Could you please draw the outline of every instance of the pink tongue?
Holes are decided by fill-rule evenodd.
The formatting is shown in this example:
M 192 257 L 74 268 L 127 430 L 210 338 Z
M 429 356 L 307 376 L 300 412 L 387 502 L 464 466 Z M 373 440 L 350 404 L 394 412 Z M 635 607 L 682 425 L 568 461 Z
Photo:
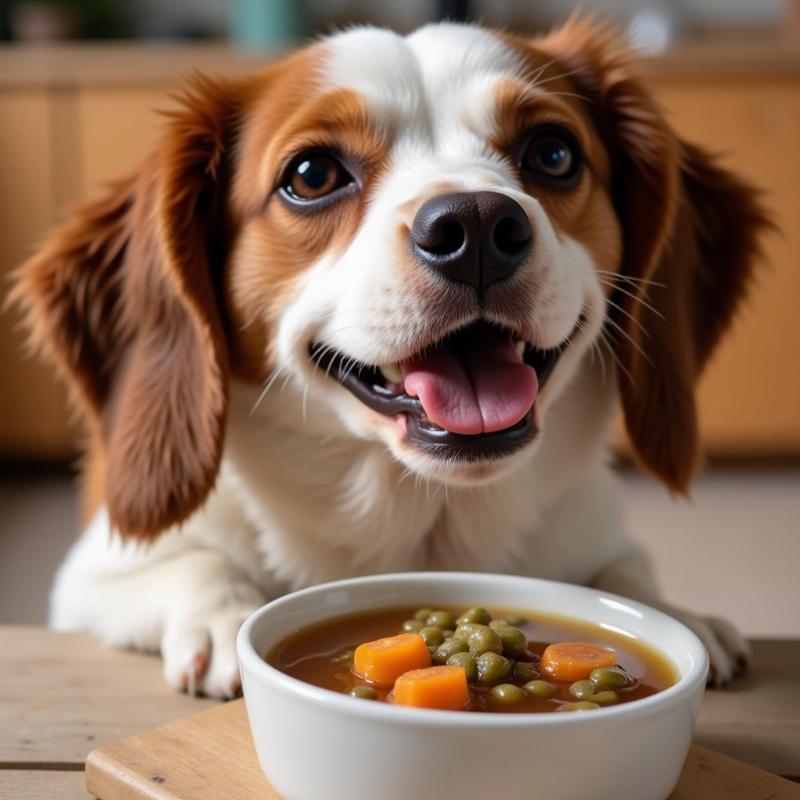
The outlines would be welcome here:
M 533 406 L 537 393 L 537 378 L 535 370 L 522 362 L 509 338 L 489 335 L 472 341 L 465 353 L 458 354 L 448 348 L 439 348 L 424 356 L 416 357 L 402 364 L 405 393 L 418 397 L 427 415 L 432 422 L 450 432 L 469 435 L 494 432 L 509 428 L 521 420 Z

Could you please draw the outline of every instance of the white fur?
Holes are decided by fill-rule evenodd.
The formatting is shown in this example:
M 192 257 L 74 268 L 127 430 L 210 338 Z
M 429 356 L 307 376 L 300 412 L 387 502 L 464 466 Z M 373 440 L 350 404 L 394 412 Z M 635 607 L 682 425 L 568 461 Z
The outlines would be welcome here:
M 617 484 L 605 462 L 607 430 L 616 406 L 613 367 L 590 350 L 605 320 L 605 301 L 594 270 L 614 267 L 595 263 L 581 243 L 556 233 L 542 206 L 520 186 L 509 163 L 492 152 L 485 142 L 493 123 L 492 89 L 500 78 L 521 74 L 520 66 L 499 38 L 474 27 L 443 25 L 424 28 L 406 39 L 384 31 L 358 29 L 330 39 L 325 74 L 330 88 L 345 87 L 360 92 L 393 136 L 392 165 L 376 188 L 362 226 L 345 252 L 325 257 L 309 268 L 296 296 L 281 316 L 277 332 L 278 378 L 265 393 L 239 384 L 233 385 L 222 470 L 211 498 L 181 529 L 168 531 L 149 548 L 118 542 L 102 510 L 70 552 L 58 574 L 52 594 L 52 625 L 58 629 L 88 628 L 112 644 L 163 652 L 165 677 L 174 687 L 231 697 L 239 688 L 232 638 L 243 617 L 266 600 L 292 589 L 346 576 L 396 570 L 437 568 L 508 572 L 592 584 L 661 606 L 645 563 L 623 532 Z M 306 357 L 310 341 L 321 341 L 368 364 L 396 363 L 440 335 L 443 322 L 430 311 L 439 286 L 415 297 L 404 283 L 395 236 L 403 205 L 443 181 L 460 191 L 491 189 L 509 194 L 527 211 L 535 233 L 536 251 L 509 283 L 514 292 L 536 278 L 537 291 L 525 319 L 526 338 L 544 348 L 564 342 L 583 313 L 586 318 L 536 405 L 541 435 L 515 458 L 475 468 L 435 462 L 407 444 L 395 422 L 379 417 L 317 370 Z M 730 678 L 734 659 L 747 653 L 743 641 L 728 628 L 670 609 L 694 627 L 709 647 L 718 680 Z M 474 318 L 474 309 L 456 292 L 449 328 Z

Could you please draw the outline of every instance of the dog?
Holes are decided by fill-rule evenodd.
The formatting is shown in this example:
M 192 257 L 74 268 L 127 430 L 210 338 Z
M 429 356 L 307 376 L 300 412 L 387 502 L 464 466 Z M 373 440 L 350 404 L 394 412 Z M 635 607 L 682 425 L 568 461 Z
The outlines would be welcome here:
M 620 407 L 637 462 L 675 494 L 685 492 L 700 461 L 694 385 L 747 289 L 766 219 L 756 191 L 673 131 L 616 34 L 592 19 L 578 17 L 536 40 L 457 23 L 431 24 L 405 37 L 371 26 L 335 33 L 246 78 L 193 77 L 156 148 L 132 175 L 80 210 L 22 267 L 14 295 L 25 305 L 33 339 L 59 367 L 89 425 L 84 483 L 88 525 L 58 571 L 52 592 L 51 625 L 58 630 L 86 629 L 112 645 L 162 653 L 165 681 L 177 689 L 229 698 L 241 691 L 233 640 L 243 618 L 270 598 L 311 584 L 368 573 L 432 569 L 508 572 L 587 584 L 662 608 L 692 627 L 709 650 L 712 684 L 726 684 L 749 657 L 746 643 L 730 623 L 668 606 L 658 596 L 647 561 L 625 534 L 618 486 L 609 464 L 610 424 Z

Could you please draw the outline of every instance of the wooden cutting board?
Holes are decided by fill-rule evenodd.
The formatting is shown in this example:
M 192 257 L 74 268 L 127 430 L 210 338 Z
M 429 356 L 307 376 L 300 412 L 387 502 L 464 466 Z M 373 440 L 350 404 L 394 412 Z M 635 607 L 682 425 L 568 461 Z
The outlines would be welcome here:
M 243 700 L 238 700 L 184 718 L 91 752 L 86 763 L 86 786 L 91 795 L 106 800 L 282 800 L 269 784 L 260 769 L 253 746 Z M 678 785 L 669 800 L 800 800 L 800 786 L 738 761 L 695 745 L 691 750 Z

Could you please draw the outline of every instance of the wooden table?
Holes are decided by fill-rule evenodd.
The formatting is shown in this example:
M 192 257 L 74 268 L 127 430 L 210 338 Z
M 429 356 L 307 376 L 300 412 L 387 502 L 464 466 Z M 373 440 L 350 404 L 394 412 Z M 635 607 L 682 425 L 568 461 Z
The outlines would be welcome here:
M 180 696 L 165 685 L 161 677 L 159 659 L 141 654 L 107 649 L 86 634 L 60 634 L 33 627 L 0 627 L 0 797 L 29 800 L 88 798 L 83 783 L 83 763 L 88 752 L 113 741 L 214 705 L 214 701 Z M 726 691 L 709 692 L 703 704 L 696 739 L 701 744 L 774 773 L 800 781 L 800 641 L 754 641 L 755 664 L 751 675 Z

